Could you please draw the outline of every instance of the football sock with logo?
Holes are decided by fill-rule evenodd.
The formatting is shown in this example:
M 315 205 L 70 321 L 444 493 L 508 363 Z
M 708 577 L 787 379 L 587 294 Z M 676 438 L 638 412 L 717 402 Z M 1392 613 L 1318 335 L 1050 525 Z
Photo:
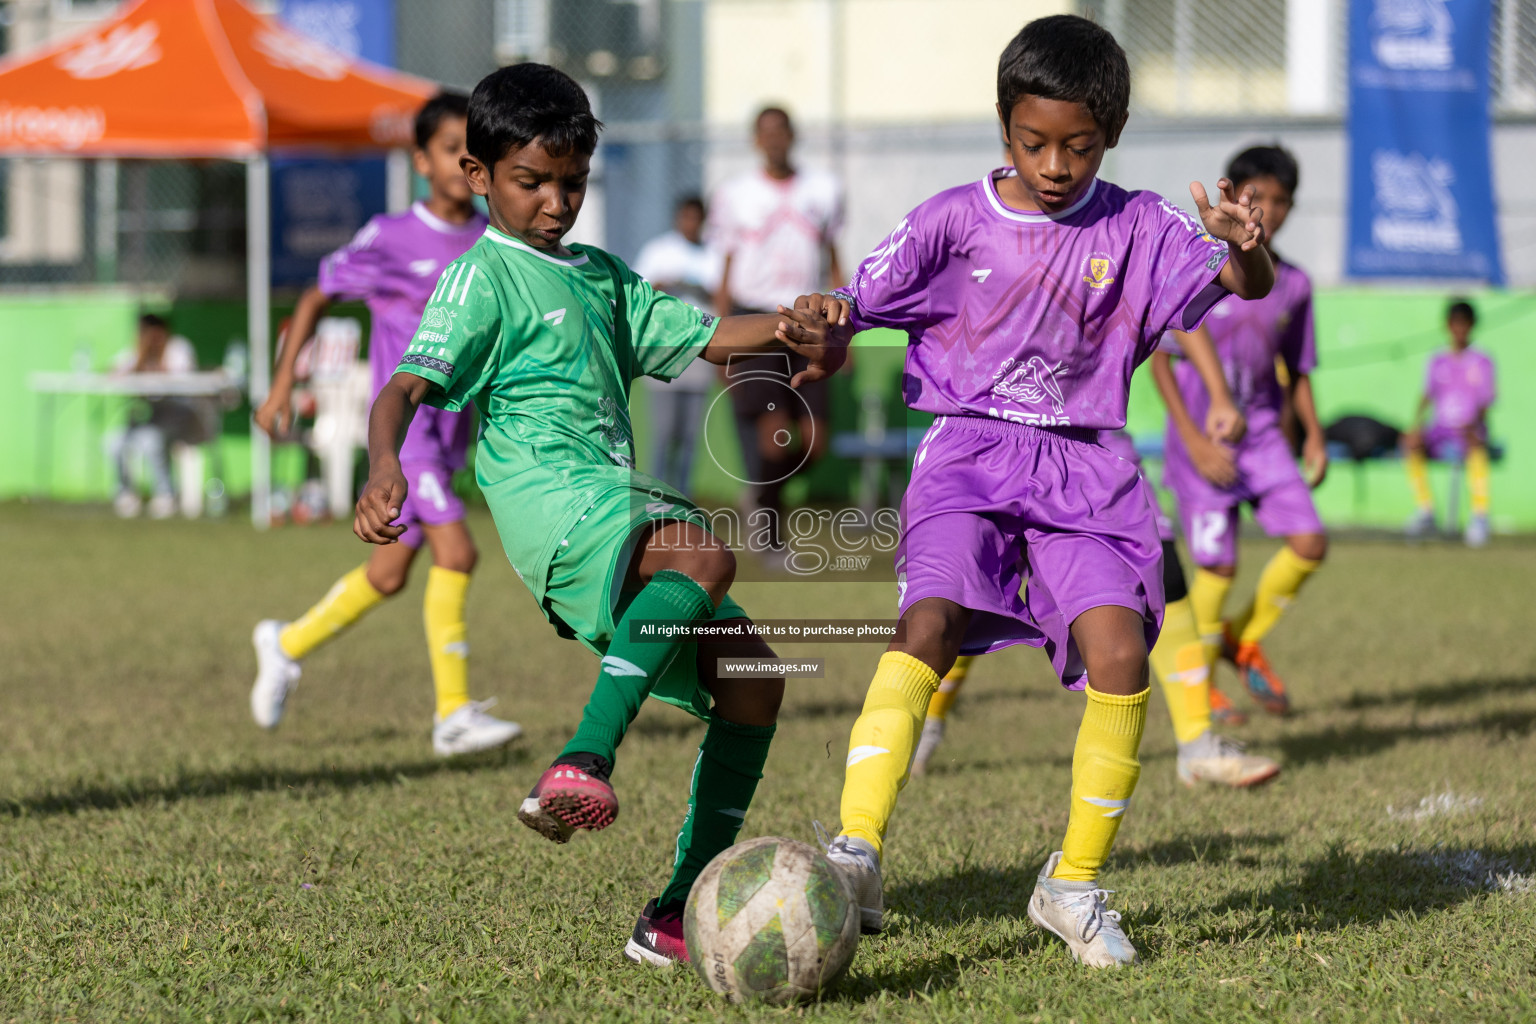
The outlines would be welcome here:
M 594 753 L 613 763 L 618 745 L 646 697 L 679 651 L 693 643 L 686 638 L 662 642 L 641 642 L 632 636 L 632 625 L 648 620 L 703 621 L 713 616 L 714 603 L 705 589 L 685 574 L 663 569 L 637 594 L 616 625 L 614 635 L 601 662 L 600 673 L 575 734 L 561 754 Z
M 1479 444 L 1468 451 L 1465 460 L 1465 467 L 1470 499 L 1470 504 L 1473 515 L 1484 516 L 1488 515 L 1490 500 L 1489 485 L 1491 468 L 1488 450 Z
M 1321 562 L 1302 558 L 1287 545 L 1280 548 L 1266 566 L 1260 576 L 1251 611 L 1245 614 L 1246 621 L 1233 620 L 1232 628 L 1242 643 L 1258 643 L 1270 632 L 1308 577 L 1320 567 Z
M 945 720 L 952 707 L 976 657 L 962 655 L 957 658 L 954 665 L 942 679 L 938 689 L 930 700 L 926 714 L 927 718 Z
M 1072 799 L 1062 858 L 1052 877 L 1074 881 L 1095 881 L 1110 851 L 1140 774 L 1138 751 L 1145 723 L 1149 690 L 1128 696 L 1101 694 L 1090 685 L 1086 687 L 1087 701 L 1074 752 L 1072 775 Z
M 1226 577 L 1202 568 L 1197 570 L 1189 589 L 1189 600 L 1205 655 L 1206 666 L 1211 669 L 1220 653 L 1222 639 L 1222 609 L 1233 582 L 1230 577 Z
M 1210 672 L 1189 600 L 1185 598 L 1171 603 L 1166 607 L 1161 634 L 1149 655 L 1150 666 L 1160 683 L 1167 702 L 1176 738 L 1181 745 L 1191 742 L 1210 730 L 1211 722 L 1210 695 Z
M 322 599 L 301 617 L 285 627 L 279 635 L 279 645 L 289 658 L 300 659 L 349 626 L 382 601 L 386 597 L 367 580 L 367 568 L 365 564 L 353 570 L 337 581 Z
M 1405 466 L 1417 508 L 1422 512 L 1434 512 L 1434 497 L 1430 482 L 1427 455 L 1420 450 L 1409 450 L 1405 460 Z
M 465 607 L 470 578 L 469 574 L 433 565 L 429 570 L 423 606 L 424 621 L 436 698 L 436 714 L 440 720 L 469 702 L 468 683 L 468 648 L 466 638 Z
M 905 785 L 926 710 L 939 683 L 938 674 L 924 662 L 898 651 L 883 654 L 861 712 L 851 732 L 844 787 L 841 800 L 841 833 L 870 842 L 878 854 L 900 789 Z
M 712 711 L 708 729 L 701 744 L 692 779 L 688 811 L 678 838 L 672 877 L 658 899 L 658 909 L 685 900 L 698 875 L 715 856 L 735 842 L 763 772 L 776 726 L 751 726 L 729 722 Z

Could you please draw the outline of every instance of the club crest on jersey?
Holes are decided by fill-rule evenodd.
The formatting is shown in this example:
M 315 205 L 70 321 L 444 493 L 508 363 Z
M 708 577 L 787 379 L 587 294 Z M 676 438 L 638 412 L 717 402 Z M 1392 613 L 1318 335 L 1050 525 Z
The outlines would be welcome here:
M 1118 269 L 1115 259 L 1105 253 L 1091 253 L 1082 263 L 1083 280 L 1092 290 L 1102 290 L 1115 282 Z

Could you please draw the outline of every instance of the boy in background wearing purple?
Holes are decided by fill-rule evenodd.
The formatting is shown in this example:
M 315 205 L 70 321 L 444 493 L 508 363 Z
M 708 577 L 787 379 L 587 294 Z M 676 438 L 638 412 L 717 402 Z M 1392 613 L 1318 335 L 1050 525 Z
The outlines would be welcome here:
M 1253 698 L 1270 713 L 1285 714 L 1290 705 L 1287 692 L 1260 645 L 1327 553 L 1327 537 L 1309 492 L 1325 478 L 1328 462 L 1325 439 L 1316 412 L 1310 375 L 1316 364 L 1310 281 L 1304 271 L 1271 252 L 1276 276 L 1274 289 L 1263 299 L 1245 302 L 1230 298 L 1216 306 L 1203 326 L 1219 355 L 1227 384 L 1249 424 L 1246 435 L 1233 446 L 1203 437 L 1199 428 L 1209 400 L 1206 385 L 1188 362 L 1173 366 L 1167 351 L 1154 355 L 1152 371 L 1169 413 L 1164 483 L 1174 494 L 1197 572 L 1190 586 L 1190 598 L 1210 669 L 1219 653 L 1235 664 Z M 1267 238 L 1273 239 L 1287 218 L 1299 180 L 1299 167 L 1289 152 L 1275 145 L 1247 149 L 1232 159 L 1226 174 L 1238 187 L 1254 189 L 1253 205 L 1261 209 Z M 1245 502 L 1266 534 L 1287 540 L 1262 571 L 1253 600 L 1237 615 L 1225 622 L 1221 613 L 1236 570 L 1238 515 Z M 1276 374 L 1277 357 L 1291 375 L 1294 412 L 1303 432 L 1302 457 L 1307 476 L 1303 480 L 1280 424 L 1287 394 Z M 1191 336 L 1176 335 L 1186 347 Z
M 412 488 L 401 520 L 409 527 L 398 544 L 376 549 L 366 564 L 344 575 L 312 609 L 293 622 L 262 620 L 253 633 L 259 671 L 250 696 L 252 715 L 262 728 L 273 729 L 281 719 L 288 694 L 300 676 L 300 660 L 404 587 L 423 541 L 431 547 L 432 557 L 424 599 L 424 620 L 436 697 L 433 748 L 442 757 L 500 747 L 519 736 L 521 727 L 485 713 L 494 701 L 478 702 L 469 699 L 464 611 L 468 585 L 478 554 L 465 523 L 465 506 L 450 487 L 453 473 L 464 466 L 472 414 L 427 409 L 413 420 L 399 456 Z M 428 102 L 416 116 L 414 166 L 430 187 L 430 196 L 402 213 L 371 218 L 348 245 L 322 260 L 318 282 L 302 295 L 277 361 L 270 394 L 254 418 L 268 433 L 280 433 L 292 424 L 291 400 L 297 356 L 332 300 L 366 300 L 372 319 L 369 354 L 375 396 L 388 381 L 413 338 L 444 269 L 479 240 L 488 223 L 476 210 L 459 161 L 465 150 L 468 97 L 446 92 Z
M 850 738 L 839 833 L 828 850 L 854 887 L 866 931 L 882 927 L 881 845 L 934 691 L 956 658 L 1022 643 L 1044 647 L 1065 687 L 1087 692 L 1074 758 L 1071 809 L 1063 848 L 1047 860 L 1030 901 L 1030 919 L 1065 941 L 1076 958 L 1095 967 L 1131 963 L 1136 955 L 1096 881 L 1139 776 L 1138 750 L 1147 708 L 1147 653 L 1157 637 L 1163 611 L 1162 555 L 1154 510 L 1136 467 L 1100 444 L 1100 431 L 1124 427 L 1130 376 L 1168 328 L 1193 330 L 1226 292 L 1260 298 L 1274 282 L 1258 213 L 1221 181 L 1222 202 L 1212 208 L 1201 185 L 1190 186 L 1204 223 L 1148 192 L 1129 193 L 1096 177 L 1106 150 L 1116 144 L 1129 112 L 1130 72 L 1124 52 L 1107 31 L 1083 18 L 1063 15 L 1032 21 L 1009 43 L 999 62 L 997 107 L 1014 164 L 925 201 L 863 262 L 846 291 L 853 328 L 890 327 L 908 332 L 904 400 L 937 418 L 920 444 L 902 510 L 903 534 L 896 555 L 902 636 L 884 654 Z M 1206 366 L 1215 396 L 1207 421 L 1216 436 L 1238 436 L 1242 428 L 1212 352 L 1195 344 L 1191 355 Z
M 1435 528 L 1435 510 L 1426 461 L 1430 458 L 1464 459 L 1472 512 L 1464 535 L 1467 545 L 1477 547 L 1486 544 L 1489 537 L 1488 519 L 1490 462 L 1487 444 L 1487 414 L 1496 397 L 1495 364 L 1484 351 L 1471 349 L 1471 333 L 1476 321 L 1475 309 L 1465 300 L 1454 300 L 1448 308 L 1446 321 L 1452 347 L 1433 356 L 1428 366 L 1425 389 L 1415 414 L 1413 426 L 1404 438 L 1407 455 L 1407 468 L 1418 510 L 1408 529 L 1412 537 L 1432 533 Z M 1427 429 L 1423 426 L 1424 416 L 1433 407 L 1433 418 Z

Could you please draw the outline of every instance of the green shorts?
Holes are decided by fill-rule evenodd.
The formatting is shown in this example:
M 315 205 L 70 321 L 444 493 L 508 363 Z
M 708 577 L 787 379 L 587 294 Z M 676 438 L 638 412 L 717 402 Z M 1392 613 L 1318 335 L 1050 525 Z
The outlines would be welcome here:
M 575 638 L 600 657 L 606 654 L 617 625 L 635 594 L 623 592 L 623 583 L 641 537 L 652 523 L 687 519 L 707 528 L 707 517 L 694 505 L 679 501 L 655 501 L 646 491 L 618 488 L 603 495 L 569 530 L 550 561 L 542 611 L 563 636 Z M 713 699 L 698 676 L 697 643 L 685 643 L 652 690 L 651 696 L 707 720 Z M 711 621 L 749 618 L 744 610 L 727 594 Z

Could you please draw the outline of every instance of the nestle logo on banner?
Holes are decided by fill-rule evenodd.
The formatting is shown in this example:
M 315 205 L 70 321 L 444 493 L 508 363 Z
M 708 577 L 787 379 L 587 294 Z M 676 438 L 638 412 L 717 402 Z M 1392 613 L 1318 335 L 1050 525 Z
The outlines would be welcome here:
M 14 106 L 0 102 L 0 145 L 14 144 L 75 150 L 88 143 L 98 141 L 106 134 L 106 113 L 99 107 L 54 107 Z
M 90 38 L 56 57 L 56 64 L 74 78 L 84 80 L 105 78 L 123 71 L 139 69 L 153 64 L 161 58 L 162 52 L 158 44 L 158 25 L 154 20 L 149 20 L 135 26 L 119 25 L 104 36 Z
M 1373 30 L 1372 49 L 1377 59 L 1383 67 L 1396 70 L 1445 70 L 1452 68 L 1454 61 L 1453 39 L 1454 21 L 1445 6 L 1445 0 L 1376 0 L 1371 21 Z
M 1430 159 L 1417 152 L 1405 154 L 1394 150 L 1378 149 L 1372 153 L 1372 174 L 1376 213 L 1372 221 L 1372 240 L 1378 248 L 1392 251 L 1416 253 L 1457 254 L 1464 251 L 1458 207 L 1450 188 L 1456 178 L 1449 163 L 1441 159 Z

